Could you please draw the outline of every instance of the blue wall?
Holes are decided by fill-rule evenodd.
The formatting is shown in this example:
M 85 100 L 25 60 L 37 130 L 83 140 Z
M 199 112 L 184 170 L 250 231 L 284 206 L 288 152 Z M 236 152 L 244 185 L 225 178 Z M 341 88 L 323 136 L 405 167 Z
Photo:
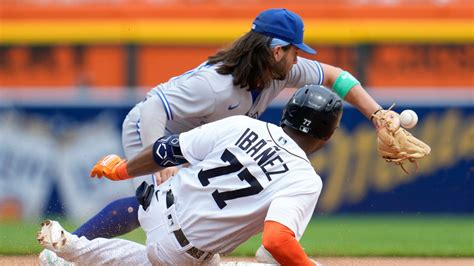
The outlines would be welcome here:
M 375 133 L 368 120 L 353 108 L 345 108 L 340 128 L 331 141 L 331 145 L 313 158 L 313 165 L 324 181 L 323 193 L 317 206 L 321 212 L 333 212 L 348 213 L 355 212 L 440 213 L 474 213 L 474 107 L 431 107 L 397 106 L 395 110 L 399 112 L 405 109 L 413 109 L 419 115 L 419 124 L 409 131 L 430 145 L 432 149 L 432 155 L 419 161 L 419 169 L 416 173 L 414 165 L 407 165 L 411 172 L 408 176 L 399 168 L 380 159 L 375 151 Z M 271 108 L 261 118 L 276 123 L 282 112 L 280 108 Z M 345 157 L 340 154 L 351 154 Z M 341 168 L 349 169 L 344 172 Z
M 340 128 L 326 147 L 312 158 L 313 165 L 324 181 L 323 193 L 318 204 L 318 211 L 324 213 L 396 212 L 401 213 L 473 213 L 474 209 L 473 193 L 474 189 L 473 173 L 474 169 L 474 106 L 461 107 L 397 106 L 396 112 L 408 108 L 415 110 L 420 118 L 418 125 L 410 131 L 416 136 L 428 143 L 432 148 L 432 154 L 428 157 L 420 160 L 418 172 L 414 172 L 414 165 L 408 165 L 412 174 L 407 175 L 398 167 L 382 160 L 376 153 L 375 140 L 375 131 L 368 120 L 353 108 L 345 108 Z M 98 116 L 107 116 L 106 123 L 111 123 L 118 136 L 120 135 L 121 123 L 131 106 L 113 106 L 108 108 L 94 107 L 21 107 L 13 110 L 28 121 L 34 119 L 41 121 L 51 129 L 51 134 L 60 137 L 72 128 L 96 121 Z M 57 206 L 63 206 L 60 190 L 56 185 L 47 198 L 46 210 L 62 213 L 64 211 Z M 281 107 L 273 106 L 262 115 L 262 120 L 278 123 L 282 111 Z M 0 109 L 0 118 L 13 111 L 12 109 Z M 95 132 L 89 132 L 92 139 Z M 123 153 L 120 149 L 116 153 Z

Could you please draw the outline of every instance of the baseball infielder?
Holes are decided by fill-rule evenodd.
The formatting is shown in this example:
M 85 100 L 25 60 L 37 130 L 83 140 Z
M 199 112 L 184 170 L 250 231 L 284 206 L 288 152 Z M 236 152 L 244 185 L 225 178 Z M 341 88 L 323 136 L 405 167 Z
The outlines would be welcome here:
M 141 204 L 139 211 L 140 224 L 147 234 L 147 246 L 120 239 L 98 239 L 90 240 L 67 233 L 57 222 L 46 221 L 38 235 L 41 244 L 69 261 L 81 264 L 105 264 L 143 265 L 150 263 L 162 265 L 189 265 L 202 264 L 219 265 L 219 254 L 229 253 L 253 235 L 263 231 L 263 245 L 281 265 L 316 265 L 306 255 L 297 240 L 301 238 L 314 210 L 322 188 L 322 182 L 306 156 L 320 149 L 331 136 L 339 124 L 342 114 L 342 101 L 332 92 L 322 86 L 310 85 L 299 89 L 290 100 L 285 108 L 280 127 L 244 116 L 234 116 L 204 125 L 184 133 L 166 136 L 159 139 L 128 162 L 115 155 L 106 156 L 94 166 L 90 176 L 106 177 L 112 180 L 123 180 L 152 173 L 168 166 L 190 163 L 189 167 L 179 171 L 175 177 L 158 186 L 142 184 L 136 192 Z
M 298 15 L 285 9 L 270 9 L 259 14 L 253 23 L 252 30 L 240 38 L 229 48 L 219 52 L 197 68 L 158 86 L 149 92 L 146 100 L 138 104 L 130 111 L 123 124 L 123 144 L 126 157 L 131 158 L 144 148 L 151 144 L 159 137 L 165 134 L 180 133 L 219 119 L 235 115 L 245 115 L 255 118 L 264 111 L 275 97 L 286 87 L 298 88 L 306 84 L 320 84 L 331 88 L 343 99 L 354 105 L 368 118 L 380 107 L 360 85 L 358 81 L 347 72 L 336 67 L 296 56 L 299 50 L 314 55 L 315 51 L 303 43 L 303 22 Z M 113 202 L 73 233 L 91 239 L 98 237 L 113 237 L 130 231 L 139 226 L 137 215 L 138 203 L 134 196 Z M 150 183 L 155 181 L 149 175 L 135 182 L 136 187 L 145 179 Z M 104 228 L 103 220 L 112 221 Z M 130 215 L 129 210 L 134 210 Z M 112 212 L 115 216 L 111 217 Z

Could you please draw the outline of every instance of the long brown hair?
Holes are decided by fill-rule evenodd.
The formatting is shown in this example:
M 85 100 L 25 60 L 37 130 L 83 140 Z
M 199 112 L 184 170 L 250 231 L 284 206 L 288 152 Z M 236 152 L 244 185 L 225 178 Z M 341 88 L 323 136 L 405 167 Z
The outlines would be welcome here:
M 222 63 L 216 70 L 221 75 L 232 74 L 233 78 L 233 84 L 238 85 L 242 88 L 248 87 L 248 90 L 256 89 L 261 90 L 266 87 L 275 76 L 273 66 L 277 64 L 274 58 L 270 45 L 271 38 L 252 31 L 250 31 L 235 41 L 234 43 L 213 55 L 208 57 L 208 63 L 212 65 Z

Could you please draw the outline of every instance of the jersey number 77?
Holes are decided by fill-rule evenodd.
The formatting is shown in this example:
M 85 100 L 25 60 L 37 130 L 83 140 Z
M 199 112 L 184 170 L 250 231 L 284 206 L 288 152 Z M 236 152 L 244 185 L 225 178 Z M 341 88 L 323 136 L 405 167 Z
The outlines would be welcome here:
M 233 173 L 240 171 L 237 176 L 241 181 L 245 181 L 249 183 L 250 187 L 229 191 L 224 192 L 220 192 L 216 189 L 212 194 L 213 198 L 220 209 L 222 209 L 227 205 L 226 200 L 232 200 L 238 198 L 245 197 L 257 194 L 263 190 L 262 185 L 258 182 L 257 178 L 252 175 L 246 167 L 241 171 L 243 167 L 242 163 L 236 158 L 237 157 L 226 148 L 220 159 L 231 164 L 224 166 L 206 170 L 202 170 L 198 173 L 198 177 L 201 184 L 205 187 L 209 185 L 209 179 L 216 177 Z

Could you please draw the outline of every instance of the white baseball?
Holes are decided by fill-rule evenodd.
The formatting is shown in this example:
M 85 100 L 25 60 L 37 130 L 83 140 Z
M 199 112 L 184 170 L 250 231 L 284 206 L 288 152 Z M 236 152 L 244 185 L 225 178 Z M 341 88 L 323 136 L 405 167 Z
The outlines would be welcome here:
M 417 124 L 418 118 L 417 114 L 412 110 L 410 110 L 408 109 L 401 112 L 400 117 L 400 122 L 403 127 L 408 129 L 412 128 Z

